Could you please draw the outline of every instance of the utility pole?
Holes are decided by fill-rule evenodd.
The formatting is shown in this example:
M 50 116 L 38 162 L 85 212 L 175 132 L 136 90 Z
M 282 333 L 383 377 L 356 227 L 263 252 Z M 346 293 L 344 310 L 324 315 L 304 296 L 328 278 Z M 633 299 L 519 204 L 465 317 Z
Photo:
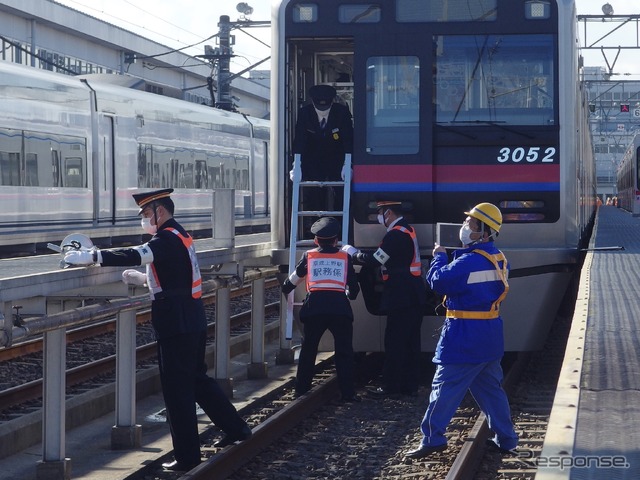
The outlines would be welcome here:
M 231 111 L 233 107 L 230 90 L 230 59 L 233 55 L 231 46 L 230 37 L 231 26 L 230 17 L 226 15 L 222 15 L 218 24 L 219 30 L 219 41 L 220 51 L 218 55 L 218 99 L 216 103 L 216 107 L 224 110 Z
M 245 17 L 251 14 L 254 10 L 247 4 L 243 2 L 238 4 L 236 8 L 242 15 L 239 21 L 231 22 L 229 16 L 225 15 L 220 16 L 218 26 L 219 30 L 218 35 L 218 47 L 214 48 L 205 44 L 205 54 L 195 56 L 209 60 L 217 69 L 217 77 L 216 81 L 217 91 L 217 99 L 215 99 L 213 91 L 213 78 L 209 78 L 208 84 L 215 107 L 225 110 L 230 111 L 234 110 L 231 93 L 231 81 L 238 76 L 269 59 L 269 57 L 260 61 L 239 73 L 235 74 L 231 74 L 230 69 L 230 59 L 235 56 L 232 49 L 233 41 L 233 37 L 230 33 L 233 28 L 239 29 L 253 27 L 263 27 L 271 25 L 269 21 L 251 21 Z

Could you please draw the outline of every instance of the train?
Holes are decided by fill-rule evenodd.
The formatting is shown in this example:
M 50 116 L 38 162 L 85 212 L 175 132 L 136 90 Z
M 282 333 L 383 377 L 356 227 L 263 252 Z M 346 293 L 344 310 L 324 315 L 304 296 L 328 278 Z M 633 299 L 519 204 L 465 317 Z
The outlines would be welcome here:
M 618 167 L 616 181 L 618 206 L 629 212 L 634 216 L 640 215 L 640 182 L 638 160 L 640 156 L 640 133 L 637 133 L 633 138 L 622 159 Z
M 91 237 L 96 245 L 105 246 L 140 242 L 140 220 L 131 194 L 144 189 L 173 188 L 179 219 L 189 231 L 204 235 L 212 231 L 213 189 L 234 189 L 236 225 L 263 225 L 266 231 L 270 226 L 269 164 L 270 121 L 120 86 L 90 77 L 73 77 L 0 61 L 0 101 L 3 105 L 0 121 L 0 251 L 5 255 L 37 252 L 48 243 L 55 243 L 74 231 Z
M 428 266 L 434 245 L 447 224 L 457 228 L 464 220 L 465 212 L 480 202 L 491 202 L 502 210 L 504 223 L 496 244 L 511 262 L 510 291 L 501 309 L 505 327 L 505 350 L 513 352 L 540 350 L 575 270 L 595 217 L 596 201 L 594 157 L 589 126 L 587 97 L 581 81 L 575 0 L 397 0 L 386 2 L 359 0 L 281 0 L 274 3 L 272 13 L 272 164 L 273 191 L 272 240 L 278 244 L 272 259 L 284 272 L 289 269 L 292 182 L 287 178 L 292 156 L 291 146 L 298 108 L 308 100 L 308 88 L 321 83 L 335 87 L 337 100 L 349 106 L 353 115 L 354 134 L 351 194 L 349 209 L 349 243 L 360 249 L 376 249 L 386 229 L 376 223 L 376 199 L 401 200 L 405 216 L 416 229 L 423 265 Z M 358 352 L 383 352 L 386 317 L 376 303 L 383 285 L 378 271 L 360 269 L 358 273 L 363 294 L 354 302 L 354 349 Z M 422 351 L 434 351 L 443 318 L 433 310 L 425 312 L 421 333 Z M 332 349 L 331 337 L 324 338 L 322 348 Z

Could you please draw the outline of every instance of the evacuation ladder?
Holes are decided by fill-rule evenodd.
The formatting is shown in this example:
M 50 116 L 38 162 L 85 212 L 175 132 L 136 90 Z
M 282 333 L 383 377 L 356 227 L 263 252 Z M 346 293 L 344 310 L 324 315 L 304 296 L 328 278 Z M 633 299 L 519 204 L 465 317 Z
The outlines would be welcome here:
M 351 164 L 351 154 L 345 154 L 344 169 L 344 181 L 302 181 L 300 154 L 295 154 L 293 168 L 293 181 L 292 204 L 289 258 L 289 275 L 295 271 L 297 260 L 297 251 L 299 247 L 315 247 L 314 241 L 301 239 L 300 226 L 305 224 L 301 220 L 305 217 L 317 217 L 330 216 L 342 218 L 342 234 L 341 241 L 343 245 L 348 243 L 349 221 L 349 213 L 352 171 Z M 334 187 L 343 187 L 343 211 L 334 211 L 300 210 L 301 189 L 306 188 Z M 285 339 L 292 340 L 294 296 L 295 290 L 287 295 L 287 310 Z

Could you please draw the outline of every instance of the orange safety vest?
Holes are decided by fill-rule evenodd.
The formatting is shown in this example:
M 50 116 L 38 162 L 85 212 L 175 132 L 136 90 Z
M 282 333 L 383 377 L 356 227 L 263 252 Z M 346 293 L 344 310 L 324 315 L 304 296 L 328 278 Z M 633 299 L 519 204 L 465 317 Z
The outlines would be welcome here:
M 401 226 L 394 226 L 391 230 L 398 230 L 409 235 L 412 240 L 414 248 L 414 256 L 409 268 L 411 274 L 414 276 L 420 277 L 422 272 L 422 268 L 419 251 L 419 247 L 416 234 L 414 229 L 410 230 L 405 227 Z M 388 278 L 388 274 L 384 265 L 382 265 L 381 270 L 383 281 L 386 281 Z
M 192 270 L 192 285 L 191 292 L 192 298 L 197 299 L 202 297 L 202 280 L 197 260 L 197 256 L 193 244 L 193 240 L 189 235 L 185 236 L 180 233 L 176 228 L 167 228 L 167 230 L 177 235 L 187 250 L 190 258 Z M 151 263 L 146 265 L 149 292 L 153 300 L 156 295 L 162 291 L 158 276 L 153 263 Z
M 341 251 L 334 253 L 322 253 L 314 249 L 307 252 L 307 264 L 306 287 L 308 292 L 321 291 L 323 290 L 345 292 L 347 285 L 347 277 L 348 253 Z

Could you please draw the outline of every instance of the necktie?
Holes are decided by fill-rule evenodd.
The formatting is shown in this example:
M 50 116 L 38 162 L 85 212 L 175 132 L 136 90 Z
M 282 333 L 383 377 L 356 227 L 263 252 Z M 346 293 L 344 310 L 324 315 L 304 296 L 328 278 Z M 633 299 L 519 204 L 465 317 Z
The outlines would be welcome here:
M 325 128 L 326 123 L 326 119 L 324 118 L 322 118 L 320 124 L 320 128 L 323 129 Z

